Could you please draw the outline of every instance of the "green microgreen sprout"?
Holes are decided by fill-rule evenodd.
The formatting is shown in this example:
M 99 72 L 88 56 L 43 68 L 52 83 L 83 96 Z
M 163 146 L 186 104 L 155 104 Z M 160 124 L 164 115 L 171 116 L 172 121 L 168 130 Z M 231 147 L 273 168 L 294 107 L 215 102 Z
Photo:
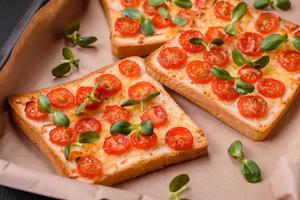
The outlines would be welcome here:
M 147 103 L 156 97 L 160 95 L 160 92 L 158 91 L 154 91 L 150 93 L 145 97 L 145 98 L 140 101 L 139 101 L 132 99 L 128 99 L 124 101 L 121 103 L 121 107 L 125 107 L 129 106 L 138 105 L 139 103 L 142 113 L 144 110 L 145 104 Z
M 256 183 L 261 181 L 262 180 L 261 176 L 261 172 L 259 167 L 253 160 L 249 160 L 245 158 L 242 149 L 242 142 L 237 140 L 232 143 L 228 149 L 228 154 L 233 157 L 237 159 L 240 162 L 241 166 L 241 171 L 247 181 L 251 183 Z
M 191 38 L 189 41 L 190 43 L 204 46 L 208 52 L 209 50 L 210 52 L 211 47 L 214 45 L 220 46 L 224 44 L 224 41 L 222 39 L 218 38 L 213 39 L 212 41 L 208 43 L 203 40 L 203 39 L 195 37 L 196 38 Z
M 271 51 L 276 49 L 283 44 L 291 43 L 296 49 L 300 51 L 300 36 L 296 36 L 288 37 L 288 35 L 287 34 L 283 35 L 279 34 L 272 34 L 267 36 L 263 39 L 263 40 L 260 46 L 261 49 L 265 51 Z
M 142 121 L 141 123 L 137 124 L 133 124 L 127 121 L 119 120 L 121 121 L 114 122 L 111 127 L 110 129 L 110 133 L 113 134 L 117 134 L 121 133 L 122 134 L 127 135 L 131 133 L 135 135 L 136 138 L 138 138 L 139 134 L 141 134 L 145 136 L 149 136 L 153 134 L 153 126 L 151 121 L 150 120 Z
M 169 185 L 169 200 L 181 200 L 180 195 L 187 189 L 187 185 L 189 181 L 190 180 L 188 175 L 186 174 L 181 174 L 173 178 Z
M 244 16 L 247 10 L 247 4 L 243 2 L 242 2 L 238 4 L 237 4 L 233 10 L 232 14 L 231 15 L 231 22 L 227 25 L 225 27 L 225 29 L 224 29 L 227 34 L 231 36 L 235 36 L 236 34 L 235 24 Z
M 255 0 L 253 4 L 253 6 L 257 9 L 263 9 L 269 6 L 274 9 L 274 7 L 276 7 L 280 9 L 285 11 L 290 9 L 291 8 L 291 4 L 290 0 Z
M 48 113 L 49 114 L 53 114 L 52 117 L 53 123 L 57 126 L 69 126 L 70 122 L 70 121 L 66 114 L 62 112 L 56 110 L 50 106 L 50 103 L 48 97 L 44 95 L 40 95 L 38 98 L 38 105 L 40 109 L 44 112 Z
M 248 59 L 246 59 L 238 49 L 234 48 L 232 52 L 233 63 L 234 62 L 237 66 L 242 66 L 246 64 L 247 64 L 257 69 L 261 69 L 267 66 L 270 60 L 270 57 L 266 55 L 263 56 L 254 61 L 252 61 Z
M 65 38 L 69 40 L 74 46 L 78 45 L 82 47 L 87 47 L 91 45 L 93 43 L 97 41 L 97 38 L 93 36 L 91 36 L 81 37 L 78 31 L 79 31 L 80 27 L 80 23 L 76 21 L 68 24 L 67 25 L 64 30 L 64 34 Z
M 221 80 L 234 80 L 234 90 L 238 93 L 242 95 L 245 95 L 253 92 L 255 88 L 254 86 L 243 81 L 238 77 L 233 77 L 224 69 L 220 67 L 216 66 L 212 66 L 211 69 L 212 74 L 217 78 Z
M 184 26 L 186 25 L 188 21 L 183 17 L 177 16 L 171 16 L 169 12 L 164 8 L 163 7 L 159 7 L 158 12 L 161 17 L 165 19 L 171 19 L 172 22 L 178 26 Z
M 63 48 L 63 52 L 62 53 L 64 58 L 65 59 L 61 60 L 61 64 L 58 65 L 54 68 L 53 68 L 51 72 L 54 77 L 58 78 L 62 77 L 67 74 L 71 71 L 71 67 L 72 65 L 79 69 L 79 59 L 75 59 L 74 55 L 70 49 L 68 48 Z
M 193 5 L 191 0 L 148 0 L 149 5 L 156 7 L 162 5 L 165 1 L 169 1 L 169 2 L 173 3 L 179 7 L 184 8 L 191 8 Z
M 72 147 L 83 147 L 83 144 L 87 143 L 91 143 L 99 141 L 100 137 L 99 133 L 95 132 L 87 131 L 89 132 L 84 132 L 80 134 L 78 141 L 71 144 L 66 145 L 64 152 L 65 159 L 68 160 L 69 154 L 71 150 Z

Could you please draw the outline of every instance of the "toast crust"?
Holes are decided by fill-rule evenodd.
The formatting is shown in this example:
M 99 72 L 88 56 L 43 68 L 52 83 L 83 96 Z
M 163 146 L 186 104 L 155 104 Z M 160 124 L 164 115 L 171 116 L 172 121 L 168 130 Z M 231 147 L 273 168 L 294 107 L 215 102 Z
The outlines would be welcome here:
M 207 154 L 208 143 L 206 138 L 200 130 L 201 144 L 189 150 L 180 152 L 175 151 L 173 152 L 166 152 L 161 155 L 154 155 L 149 159 L 144 160 L 140 160 L 125 168 L 122 168 L 113 173 L 106 174 L 98 179 L 91 180 L 88 182 L 93 183 L 107 185 L 113 185 L 132 178 L 138 176 L 142 175 L 148 172 L 156 170 L 164 167 L 165 166 L 196 158 Z M 50 87 L 32 92 L 13 96 L 9 98 L 9 103 L 12 116 L 14 121 L 19 127 L 22 131 L 40 150 L 52 164 L 57 172 L 61 175 L 72 178 L 76 179 L 72 173 L 70 168 L 66 164 L 66 160 L 62 159 L 46 142 L 41 133 L 40 135 L 41 130 L 35 126 L 29 125 L 26 118 L 22 117 L 23 110 L 18 108 L 18 104 L 20 100 L 25 97 L 30 97 L 37 94 L 46 92 L 54 87 Z M 80 78 L 66 83 L 55 86 L 56 87 L 63 87 L 67 84 L 75 84 L 81 82 L 82 80 L 100 73 L 105 71 L 114 65 L 110 65 L 105 67 L 91 73 Z M 173 99 L 170 103 L 179 108 Z M 167 95 L 167 91 L 160 91 L 162 92 Z

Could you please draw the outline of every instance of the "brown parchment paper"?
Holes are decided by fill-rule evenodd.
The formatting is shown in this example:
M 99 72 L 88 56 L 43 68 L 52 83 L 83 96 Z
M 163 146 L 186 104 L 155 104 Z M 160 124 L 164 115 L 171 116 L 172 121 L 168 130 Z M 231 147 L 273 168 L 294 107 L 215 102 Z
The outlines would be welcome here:
M 188 173 L 191 179 L 188 190 L 182 196 L 191 199 L 253 199 L 262 200 L 275 198 L 270 187 L 270 181 L 275 171 L 281 155 L 293 158 L 299 158 L 300 140 L 300 100 L 299 96 L 273 132 L 273 135 L 263 142 L 256 142 L 244 137 L 180 95 L 168 90 L 177 102 L 204 132 L 209 139 L 209 156 L 175 165 L 123 183 L 114 187 L 145 195 L 135 194 L 99 186 L 92 186 L 57 176 L 48 162 L 36 148 L 17 128 L 10 120 L 5 101 L 11 94 L 28 91 L 58 84 L 74 79 L 115 61 L 111 53 L 108 28 L 102 8 L 98 0 L 51 0 L 32 20 L 19 40 L 10 59 L 0 74 L 0 102 L 1 106 L 0 119 L 0 133 L 3 137 L 0 141 L 0 178 L 0 184 L 25 190 L 56 197 L 74 199 L 81 193 L 89 194 L 90 199 L 108 198 L 113 199 L 130 199 L 155 198 L 166 199 L 168 195 L 168 184 L 173 177 L 181 173 Z M 72 48 L 73 52 L 80 60 L 80 70 L 72 73 L 69 77 L 58 79 L 53 79 L 50 73 L 51 69 L 56 66 L 61 58 L 61 50 L 66 45 L 62 35 L 62 30 L 67 23 L 74 20 L 79 20 L 81 24 L 80 32 L 84 35 L 94 35 L 98 37 L 98 41 L 93 48 Z M 245 181 L 240 172 L 238 164 L 227 155 L 227 149 L 231 142 L 238 139 L 244 143 L 244 151 L 248 158 L 255 160 L 261 168 L 263 176 L 263 181 L 257 184 L 250 184 Z M 292 0 L 293 8 L 287 12 L 278 12 L 281 17 L 286 18 L 296 23 L 300 23 L 300 0 Z M 51 190 L 47 190 L 49 184 L 53 185 Z M 252 4 L 251 0 L 246 1 Z

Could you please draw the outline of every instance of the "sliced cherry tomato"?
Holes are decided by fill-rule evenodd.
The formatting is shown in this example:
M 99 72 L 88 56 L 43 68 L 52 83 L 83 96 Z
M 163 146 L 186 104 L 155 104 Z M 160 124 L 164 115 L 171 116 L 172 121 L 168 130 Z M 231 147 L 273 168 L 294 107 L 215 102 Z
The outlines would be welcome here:
M 159 7 L 163 7 L 163 8 L 167 9 L 167 5 L 164 3 L 161 5 L 156 7 L 152 6 L 148 3 L 148 0 L 145 0 L 143 4 L 143 11 L 147 14 L 151 16 L 158 15 L 158 11 Z
M 212 80 L 213 76 L 210 70 L 210 68 L 211 68 L 209 64 L 203 61 L 197 60 L 189 63 L 186 69 L 187 74 L 188 76 L 193 82 L 203 84 L 210 82 Z
M 191 133 L 187 128 L 181 127 L 176 127 L 171 129 L 166 133 L 165 140 L 166 144 L 173 149 L 179 151 L 191 149 L 193 146 L 193 137 Z
M 296 30 L 293 35 L 296 36 L 300 36 L 300 30 Z
M 239 71 L 239 73 L 238 71 L 241 80 L 247 83 L 252 84 L 258 81 L 262 76 L 262 74 L 261 70 L 253 68 L 253 67 L 249 65 L 246 65 L 242 67 Z
M 179 42 L 183 49 L 189 52 L 193 52 L 193 53 L 202 51 L 205 48 L 201 45 L 195 44 L 190 43 L 190 39 L 193 38 L 197 37 L 198 38 L 204 39 L 203 35 L 199 31 L 195 30 L 186 30 L 182 32 L 179 37 Z
M 82 177 L 93 178 L 101 175 L 102 173 L 103 166 L 100 160 L 91 155 L 86 155 L 88 156 L 80 157 L 76 160 L 77 164 L 77 170 L 78 172 Z
M 131 144 L 135 147 L 139 149 L 148 149 L 156 145 L 157 143 L 157 136 L 154 132 L 153 134 L 149 136 L 145 136 L 141 134 L 137 135 L 139 136 L 137 137 L 133 134 L 131 134 L 130 138 Z
M 135 7 L 135 8 L 139 6 L 140 0 L 121 0 L 121 4 L 125 7 Z
M 294 50 L 287 50 L 285 51 L 284 51 L 279 54 L 277 59 L 279 64 L 285 69 L 290 72 L 295 72 L 300 71 L 300 53 Z
M 245 32 L 239 37 L 237 45 L 238 49 L 244 54 L 248 56 L 258 56 L 262 55 L 263 52 L 262 51 L 260 48 L 261 42 L 262 44 L 263 39 L 262 35 L 252 32 Z
M 127 152 L 130 150 L 131 146 L 130 140 L 124 135 L 122 134 L 115 134 L 113 135 L 105 138 L 105 140 L 103 146 L 104 151 L 108 154 L 117 155 L 119 155 Z
M 212 84 L 212 89 L 215 95 L 217 95 L 220 99 L 228 101 L 232 101 L 238 98 L 239 96 L 239 95 L 234 89 L 234 81 L 232 80 L 222 80 L 215 78 L 214 77 Z
M 191 10 L 187 10 L 183 9 L 185 10 L 180 10 L 177 15 L 177 16 L 182 17 L 186 20 L 187 20 L 187 26 L 188 24 L 191 25 L 194 21 L 195 16 L 196 18 L 196 12 Z
M 118 17 L 115 23 L 115 30 L 119 32 L 120 32 L 121 35 L 126 36 L 135 36 L 139 34 L 140 30 L 140 25 L 138 21 L 134 19 L 126 17 L 120 17 L 119 19 Z
M 182 67 L 185 63 L 187 59 L 187 56 L 184 50 L 178 47 L 167 47 L 163 49 L 162 49 L 159 54 L 158 57 L 158 62 L 165 68 L 170 69 L 174 69 Z
M 255 27 L 256 31 L 260 32 L 262 34 L 269 34 L 275 32 L 279 25 L 279 18 L 278 16 L 271 13 L 261 13 L 257 19 L 256 19 L 255 23 Z
M 168 117 L 168 116 L 165 110 L 162 106 L 159 105 L 151 108 L 144 112 L 142 116 L 140 117 L 142 121 L 151 120 L 152 123 L 155 128 L 161 127 L 162 126 L 167 123 Z
M 139 82 L 129 87 L 128 92 L 128 96 L 132 99 L 137 100 L 135 101 L 140 101 L 144 99 L 150 93 L 156 90 L 156 89 L 151 83 L 146 81 L 141 81 L 143 82 Z
M 281 81 L 271 78 L 264 78 L 259 81 L 257 85 L 257 89 L 259 93 L 266 97 L 272 98 L 276 98 L 282 96 L 285 90 L 285 86 L 284 85 Z
M 75 98 L 71 92 L 65 88 L 54 88 L 56 89 L 52 89 L 47 95 L 48 98 L 51 105 L 52 106 L 55 108 L 60 109 L 69 109 L 74 107 L 75 105 Z
M 171 21 L 172 20 L 168 18 L 164 18 L 159 15 L 155 15 L 152 19 L 153 25 L 156 27 L 154 28 L 160 29 L 166 28 L 168 27 L 172 27 L 176 25 Z
M 214 39 L 222 39 L 224 42 L 228 42 L 231 38 L 228 34 L 226 34 L 223 27 L 219 26 L 215 27 L 209 27 L 205 34 L 206 41 L 209 42 L 213 40 Z
M 111 74 L 103 74 L 98 77 L 97 76 L 96 81 L 95 79 L 96 85 L 100 80 L 100 84 L 98 87 L 96 91 L 97 92 L 104 95 L 105 96 L 111 96 L 117 93 L 121 90 L 122 84 L 120 80 L 115 75 Z
M 124 76 L 131 77 L 138 77 L 140 74 L 140 69 L 139 65 L 135 62 L 128 59 L 124 60 L 119 63 L 119 70 Z
M 199 10 L 203 8 L 204 8 L 206 0 L 196 0 L 194 4 L 195 5 L 193 5 L 195 10 Z
M 55 144 L 61 146 L 65 146 L 68 144 L 70 144 L 75 141 L 77 137 L 77 133 L 73 128 L 67 127 L 57 127 L 52 130 L 51 130 L 49 134 L 50 138 L 50 141 Z
M 251 118 L 258 119 L 265 117 L 267 113 L 267 107 L 268 109 L 267 103 L 263 98 L 257 95 L 253 96 L 245 96 L 241 97 L 238 101 L 238 109 L 241 115 L 247 118 Z
M 27 102 L 25 107 L 25 111 L 26 117 L 27 117 L 32 120 L 37 120 L 37 121 L 46 119 L 48 116 L 48 114 L 44 112 L 39 108 L 38 103 L 34 101 L 29 101 L 31 102 Z
M 93 87 L 88 87 L 82 86 L 77 89 L 76 98 L 76 103 L 78 106 L 82 104 L 83 102 L 91 92 L 93 89 Z M 90 110 L 96 110 L 101 104 L 103 100 L 103 99 L 102 95 L 98 92 L 97 93 L 96 91 L 95 96 L 100 102 L 90 101 L 85 108 L 85 109 Z
M 217 2 L 214 6 L 214 12 L 217 18 L 228 21 L 232 20 L 231 19 L 231 14 L 234 8 L 234 7 L 231 3 L 224 1 L 221 1 Z
M 203 57 L 206 62 L 211 65 L 215 65 L 221 67 L 223 67 L 227 65 L 229 61 L 229 60 L 228 52 L 227 51 L 220 47 L 211 47 L 209 51 L 205 50 L 204 53 Z
M 106 107 L 103 113 L 103 118 L 108 121 L 108 122 L 112 124 L 113 123 L 117 121 L 124 120 L 122 121 L 127 121 L 129 120 L 131 116 L 129 111 L 125 108 L 121 107 L 117 105 L 113 105 L 111 106 L 106 106 Z
M 79 133 L 90 132 L 94 132 L 101 133 L 102 129 L 101 123 L 96 119 L 94 118 L 80 118 L 75 124 L 75 130 Z

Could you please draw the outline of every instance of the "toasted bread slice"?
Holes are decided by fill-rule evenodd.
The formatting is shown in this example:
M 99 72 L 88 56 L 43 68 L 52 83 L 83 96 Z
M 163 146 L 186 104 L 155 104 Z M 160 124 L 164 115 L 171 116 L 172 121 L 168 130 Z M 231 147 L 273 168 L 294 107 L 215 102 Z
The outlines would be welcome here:
M 145 34 L 140 33 L 130 36 L 123 35 L 119 32 L 115 30 L 115 23 L 118 18 L 122 17 L 121 11 L 127 8 L 123 6 L 120 0 L 100 0 L 106 16 L 109 26 L 111 32 L 111 36 L 112 54 L 120 58 L 131 56 L 146 56 L 166 42 L 176 36 L 177 32 L 184 27 L 190 27 L 194 26 L 194 20 L 195 16 L 199 13 L 199 10 L 203 9 L 211 4 L 212 0 L 192 0 L 193 6 L 189 9 L 180 8 L 173 3 L 166 1 L 164 4 L 164 8 L 166 8 L 171 16 L 185 16 L 188 22 L 183 26 L 177 26 L 173 24 L 164 28 L 155 27 L 155 31 L 153 35 L 146 36 Z M 148 0 L 143 0 L 139 1 L 139 5 L 134 7 L 141 11 L 143 16 L 152 20 L 153 22 L 153 18 L 158 15 L 158 11 L 154 12 L 152 11 L 159 8 L 151 8 L 152 12 L 147 14 L 145 11 L 144 5 Z M 159 20 L 163 22 L 163 19 Z
M 274 51 L 269 52 L 265 52 L 259 56 L 248 56 L 244 55 L 246 59 L 255 60 L 264 55 L 270 56 L 270 62 L 265 68 L 261 69 L 262 77 L 254 83 L 255 90 L 251 93 L 245 96 L 253 96 L 257 95 L 265 100 L 267 107 L 262 113 L 257 112 L 251 116 L 246 116 L 241 113 L 238 103 L 243 95 L 240 95 L 233 100 L 226 101 L 221 99 L 213 90 L 212 83 L 217 78 L 213 77 L 208 83 L 202 84 L 193 82 L 187 74 L 187 65 L 192 61 L 198 60 L 207 62 L 204 57 L 204 50 L 196 53 L 185 51 L 187 58 L 185 62 L 180 68 L 174 69 L 168 69 L 162 66 L 158 59 L 160 52 L 167 47 L 176 47 L 183 48 L 179 41 L 179 37 L 185 31 L 183 30 L 173 39 L 151 54 L 146 61 L 146 71 L 155 79 L 186 97 L 200 106 L 225 123 L 251 139 L 256 140 L 263 140 L 270 134 L 272 130 L 287 110 L 299 92 L 300 78 L 300 71 L 290 72 L 282 66 L 278 61 L 278 55 L 285 51 L 290 50 L 296 52 L 295 48 L 290 44 L 284 44 Z M 236 23 L 237 33 L 236 37 L 232 37 L 220 47 L 225 51 L 229 59 L 227 65 L 222 67 L 235 77 L 240 77 L 239 71 L 243 66 L 238 66 L 234 64 L 232 57 L 232 52 L 233 48 L 237 48 L 238 39 L 246 32 L 253 32 L 260 34 L 256 29 L 254 25 L 255 21 L 261 13 L 248 7 L 248 11 L 240 21 Z M 199 27 L 192 30 L 200 31 L 204 36 L 209 27 L 221 27 L 221 31 L 229 22 L 216 17 L 214 11 L 215 4 L 211 7 L 202 12 L 196 22 Z M 278 80 L 284 85 L 284 92 L 278 97 L 271 97 L 258 91 L 258 85 L 264 78 L 270 78 Z M 282 34 L 287 34 L 292 37 L 294 32 L 299 29 L 299 26 L 278 18 L 278 26 L 275 32 Z M 233 1 L 226 1 L 236 6 L 239 1 L 232 0 Z M 249 104 L 245 109 L 256 109 Z M 273 90 L 271 87 L 266 90 Z
M 207 154 L 207 140 L 202 132 L 182 110 L 167 93 L 160 84 L 145 73 L 144 64 L 144 60 L 138 57 L 131 57 L 126 59 L 137 63 L 140 68 L 140 76 L 131 78 L 123 75 L 119 70 L 119 64 L 122 60 L 112 65 L 104 67 L 77 80 L 53 87 L 39 90 L 33 92 L 12 96 L 9 100 L 12 115 L 15 122 L 26 135 L 43 153 L 50 161 L 59 174 L 72 178 L 100 184 L 109 185 L 115 184 L 163 167 L 171 164 L 180 162 L 198 157 Z M 121 82 L 122 86 L 120 91 L 116 94 L 112 96 L 106 96 L 100 107 L 93 111 L 85 110 L 78 115 L 74 114 L 76 107 L 60 110 L 67 115 L 70 120 L 70 127 L 77 130 L 74 124 L 80 119 L 85 118 L 95 118 L 101 123 L 102 129 L 99 141 L 85 144 L 81 148 L 76 147 L 72 148 L 67 161 L 64 155 L 65 146 L 58 145 L 51 141 L 49 132 L 57 127 L 53 124 L 50 113 L 46 119 L 37 121 L 28 118 L 24 110 L 28 102 L 37 101 L 39 95 L 47 95 L 49 91 L 55 88 L 64 88 L 68 90 L 75 96 L 78 88 L 82 86 L 95 86 L 95 78 L 102 74 L 114 74 Z M 111 123 L 104 116 L 104 111 L 107 106 L 115 105 L 119 105 L 123 100 L 128 99 L 128 88 L 134 84 L 142 81 L 146 81 L 152 84 L 161 94 L 145 104 L 145 112 L 152 107 L 159 105 L 163 107 L 167 114 L 167 120 L 160 128 L 154 128 L 154 132 L 157 136 L 157 143 L 148 149 L 139 149 L 132 144 L 128 151 L 120 155 L 112 155 L 107 153 L 103 148 L 103 143 L 110 134 Z M 186 150 L 175 150 L 167 145 L 165 141 L 165 136 L 168 130 L 174 127 L 185 127 L 190 131 L 193 138 L 192 147 Z M 88 155 L 92 155 L 102 163 L 102 174 L 91 178 L 87 178 L 79 172 L 77 164 L 78 158 L 83 157 Z M 137 124 L 141 122 L 140 117 L 143 113 L 138 105 L 124 108 L 130 113 L 130 122 Z M 126 136 L 129 141 L 131 136 Z M 70 158 L 71 154 L 76 156 Z

